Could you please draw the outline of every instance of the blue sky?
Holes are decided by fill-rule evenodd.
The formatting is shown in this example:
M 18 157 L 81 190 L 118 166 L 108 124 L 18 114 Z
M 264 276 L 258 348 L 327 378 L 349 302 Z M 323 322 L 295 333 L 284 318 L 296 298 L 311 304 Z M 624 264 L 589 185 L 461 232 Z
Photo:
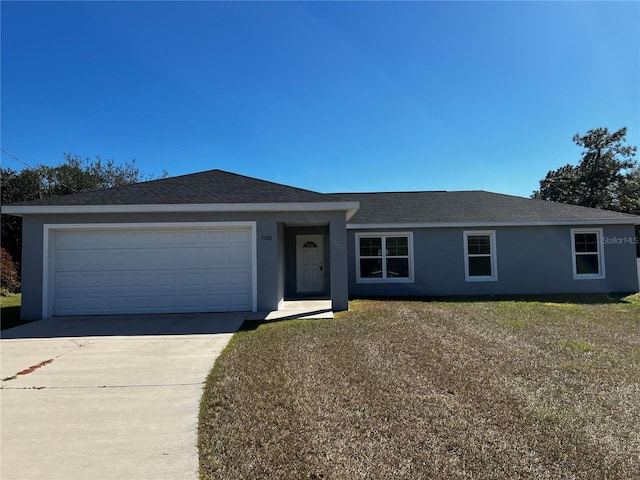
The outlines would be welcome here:
M 100 156 L 122 162 L 134 159 L 143 172 L 177 175 L 216 168 L 319 191 L 466 190 L 480 189 L 529 196 L 548 171 L 579 160 L 581 150 L 572 143 L 572 135 L 606 125 L 611 131 L 627 125 L 629 144 L 640 145 L 640 2 L 589 2 L 332 2 L 328 3 L 262 2 L 2 2 L 1 147 L 31 164 L 59 165 L 65 152 L 86 157 Z M 2 166 L 19 169 L 23 166 L 2 154 Z

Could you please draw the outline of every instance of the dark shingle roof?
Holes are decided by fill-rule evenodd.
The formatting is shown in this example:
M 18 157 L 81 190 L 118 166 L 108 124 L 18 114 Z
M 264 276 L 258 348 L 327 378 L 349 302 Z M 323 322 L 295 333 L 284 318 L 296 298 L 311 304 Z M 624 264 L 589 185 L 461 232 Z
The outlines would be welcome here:
M 192 204 L 269 203 L 343 202 L 343 199 L 333 196 L 248 177 L 220 170 L 212 170 L 203 172 L 150 181 L 119 187 L 89 192 L 83 192 L 18 204 L 15 205 L 43 206 L 117 205 Z
M 611 221 L 618 223 L 640 224 L 640 217 L 616 212 L 480 191 L 460 191 L 454 192 L 436 191 L 324 194 L 266 181 L 219 170 L 208 171 L 90 192 L 85 192 L 17 204 L 13 206 L 41 207 L 91 206 L 170 205 L 252 204 L 268 204 L 360 202 L 360 209 L 350 218 L 349 223 L 354 225 L 399 224 L 467 224 L 509 223 L 586 222 Z
M 422 191 L 417 192 L 349 193 L 339 193 L 335 194 L 347 200 L 360 202 L 360 208 L 348 222 L 352 224 L 444 224 L 544 222 L 608 221 L 629 220 L 629 224 L 640 223 L 640 217 L 611 211 L 589 208 L 482 191 Z

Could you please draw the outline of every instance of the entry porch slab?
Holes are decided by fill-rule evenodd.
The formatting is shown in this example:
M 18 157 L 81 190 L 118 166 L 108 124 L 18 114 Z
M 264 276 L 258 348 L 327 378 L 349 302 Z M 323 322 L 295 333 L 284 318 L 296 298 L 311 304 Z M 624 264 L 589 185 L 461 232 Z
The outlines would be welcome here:
M 246 320 L 276 320 L 299 319 L 334 319 L 331 300 L 295 300 L 293 301 L 283 301 L 280 306 L 279 310 L 273 311 L 264 311 L 250 313 Z

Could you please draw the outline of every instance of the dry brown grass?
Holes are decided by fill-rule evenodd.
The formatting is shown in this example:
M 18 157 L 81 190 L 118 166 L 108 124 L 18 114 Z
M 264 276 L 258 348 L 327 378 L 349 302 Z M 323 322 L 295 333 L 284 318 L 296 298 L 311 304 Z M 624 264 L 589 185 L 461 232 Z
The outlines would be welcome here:
M 640 479 L 640 303 L 596 305 L 530 302 L 487 302 L 467 303 L 354 301 L 349 310 L 333 321 L 292 321 L 262 325 L 257 329 L 238 334 L 219 359 L 208 380 L 202 402 L 199 435 L 201 476 L 208 479 Z

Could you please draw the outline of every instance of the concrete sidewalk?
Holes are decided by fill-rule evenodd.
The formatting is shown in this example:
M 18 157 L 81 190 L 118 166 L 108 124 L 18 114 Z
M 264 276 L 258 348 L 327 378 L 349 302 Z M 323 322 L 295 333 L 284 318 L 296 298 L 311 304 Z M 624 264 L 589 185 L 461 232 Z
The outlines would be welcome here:
M 58 318 L 36 322 L 2 332 L 0 373 L 2 380 L 0 422 L 0 476 L 1 480 L 52 479 L 198 479 L 197 418 L 203 383 L 216 358 L 246 317 L 247 313 L 205 314 Z

